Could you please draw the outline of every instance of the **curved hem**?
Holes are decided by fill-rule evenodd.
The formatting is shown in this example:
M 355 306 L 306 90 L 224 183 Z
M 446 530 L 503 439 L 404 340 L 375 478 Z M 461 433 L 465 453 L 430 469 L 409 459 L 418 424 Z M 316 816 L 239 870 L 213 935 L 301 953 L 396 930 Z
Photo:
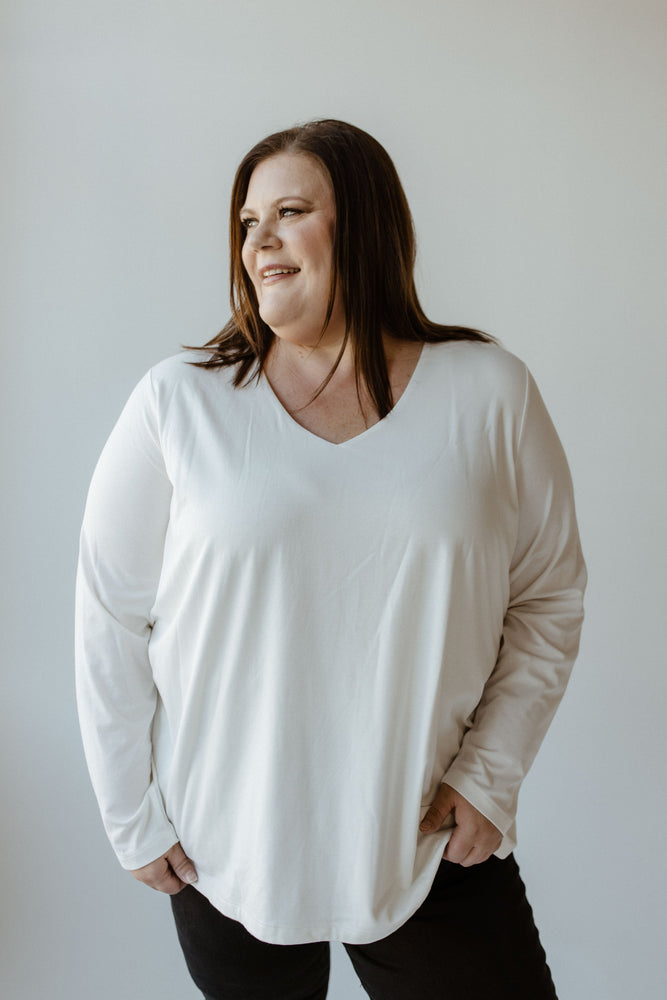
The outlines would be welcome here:
M 257 919 L 242 907 L 227 900 L 218 894 L 205 888 L 206 879 L 202 877 L 192 886 L 208 899 L 210 903 L 224 915 L 242 924 L 247 931 L 259 940 L 267 943 L 281 945 L 293 945 L 326 941 L 350 944 L 368 944 L 383 939 L 398 929 L 417 912 L 430 892 L 442 857 L 442 853 L 452 831 L 446 829 L 438 839 L 439 845 L 430 861 L 411 888 L 422 886 L 415 896 L 410 893 L 410 906 L 392 921 L 375 921 L 362 924 L 357 921 L 334 920 L 306 928 L 299 925 L 285 925 L 268 923 Z

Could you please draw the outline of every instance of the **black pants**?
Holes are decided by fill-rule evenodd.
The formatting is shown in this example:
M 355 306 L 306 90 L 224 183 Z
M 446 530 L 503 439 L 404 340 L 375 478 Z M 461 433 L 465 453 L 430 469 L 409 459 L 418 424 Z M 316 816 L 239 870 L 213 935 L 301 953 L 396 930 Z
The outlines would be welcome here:
M 420 996 L 441 1000 L 556 1000 L 555 990 L 515 859 L 511 856 L 502 861 L 492 857 L 483 864 L 467 868 L 442 860 L 428 896 L 420 908 L 405 924 L 385 938 L 367 945 L 344 944 L 362 985 L 371 1000 L 417 1000 Z M 241 924 L 220 914 L 195 888 L 189 886 L 171 898 L 179 938 L 190 973 L 207 1000 L 325 1000 L 329 975 L 329 946 L 327 942 L 278 946 L 257 940 Z

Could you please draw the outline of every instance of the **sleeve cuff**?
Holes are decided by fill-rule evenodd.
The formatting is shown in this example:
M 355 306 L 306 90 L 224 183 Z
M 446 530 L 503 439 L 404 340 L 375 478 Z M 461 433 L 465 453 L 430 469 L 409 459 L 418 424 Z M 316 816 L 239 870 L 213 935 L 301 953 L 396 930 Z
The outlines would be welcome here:
M 133 870 L 143 867 L 159 858 L 178 842 L 178 837 L 170 825 L 169 830 L 164 830 L 160 835 L 153 838 L 139 849 L 132 852 L 125 852 L 115 851 L 121 866 L 126 870 Z
M 514 815 L 509 815 L 496 804 L 488 795 L 481 791 L 476 783 L 465 775 L 457 771 L 454 764 L 441 780 L 457 791 L 493 824 L 505 837 L 514 825 Z

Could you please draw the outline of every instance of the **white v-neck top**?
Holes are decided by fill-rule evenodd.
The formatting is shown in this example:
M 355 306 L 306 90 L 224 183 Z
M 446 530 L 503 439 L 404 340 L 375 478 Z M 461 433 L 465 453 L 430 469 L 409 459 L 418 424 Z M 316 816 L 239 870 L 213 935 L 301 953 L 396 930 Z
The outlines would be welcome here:
M 503 832 L 500 858 L 514 848 L 517 793 L 559 702 L 577 650 L 585 579 L 567 462 L 535 384 L 521 361 L 495 345 L 457 342 L 425 346 L 409 385 L 389 415 L 352 440 L 335 445 L 307 431 L 286 413 L 265 379 L 234 390 L 231 369 L 207 370 L 186 363 L 202 356 L 185 353 L 157 365 L 138 383 L 106 445 L 93 476 L 82 530 L 77 592 L 77 691 L 85 750 L 106 830 L 123 867 L 138 869 L 180 841 L 200 874 L 197 889 L 261 940 L 284 944 L 333 939 L 359 944 L 386 936 L 412 916 L 430 889 L 450 831 L 422 835 L 417 828 L 443 779 L 459 791 Z

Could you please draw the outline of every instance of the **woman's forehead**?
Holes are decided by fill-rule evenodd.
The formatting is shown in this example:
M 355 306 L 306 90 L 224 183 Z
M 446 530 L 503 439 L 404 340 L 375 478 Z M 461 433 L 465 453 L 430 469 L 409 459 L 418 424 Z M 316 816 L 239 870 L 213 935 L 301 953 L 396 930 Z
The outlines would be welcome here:
M 307 192 L 307 195 L 320 197 L 333 194 L 332 184 L 327 170 L 317 158 L 309 154 L 298 152 L 280 152 L 264 159 L 257 165 L 250 176 L 246 200 L 252 199 L 254 192 L 260 194 L 264 191 L 285 188 L 280 196 Z M 291 187 L 295 190 L 286 190 Z

